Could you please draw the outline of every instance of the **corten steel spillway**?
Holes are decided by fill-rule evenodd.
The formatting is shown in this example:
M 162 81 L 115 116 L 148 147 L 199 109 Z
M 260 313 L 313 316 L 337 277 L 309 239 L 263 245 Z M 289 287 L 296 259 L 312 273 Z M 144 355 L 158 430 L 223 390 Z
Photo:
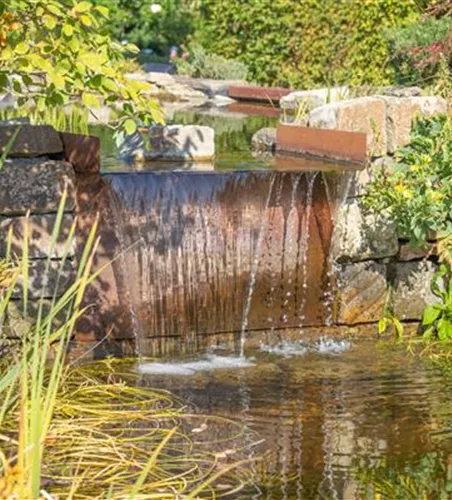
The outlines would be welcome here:
M 320 172 L 282 172 L 272 171 L 226 172 L 155 172 L 125 173 L 88 176 L 79 185 L 79 224 L 82 242 L 98 211 L 100 215 L 99 233 L 102 240 L 95 261 L 97 268 L 115 257 L 113 262 L 87 294 L 86 301 L 92 308 L 79 328 L 81 340 L 101 339 L 110 330 L 114 339 L 129 339 L 133 334 L 141 339 L 168 337 L 187 338 L 191 336 L 250 330 L 264 330 L 324 324 L 331 311 L 325 297 L 329 290 L 329 251 L 333 228 L 329 197 L 324 175 Z

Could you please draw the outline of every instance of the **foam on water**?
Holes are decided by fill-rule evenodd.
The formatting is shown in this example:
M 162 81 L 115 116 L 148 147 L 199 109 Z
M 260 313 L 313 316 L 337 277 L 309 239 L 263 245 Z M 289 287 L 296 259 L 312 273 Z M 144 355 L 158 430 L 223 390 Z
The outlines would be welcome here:
M 260 344 L 260 351 L 265 353 L 272 354 L 285 357 L 301 356 L 307 353 L 308 351 L 307 347 L 300 342 L 295 342 L 283 341 L 276 345 L 272 345 Z
M 141 374 L 162 375 L 184 376 L 193 375 L 198 372 L 226 369 L 248 368 L 254 366 L 254 360 L 241 357 L 228 357 L 209 355 L 205 359 L 197 361 L 183 363 L 177 362 L 160 363 L 156 362 L 140 364 L 137 369 Z
M 348 350 L 353 346 L 349 341 L 343 340 L 337 340 L 326 337 L 322 337 L 312 345 L 301 341 L 282 341 L 275 345 L 260 344 L 260 351 L 266 353 L 285 357 L 302 356 L 310 352 L 316 352 L 322 354 L 339 354 Z

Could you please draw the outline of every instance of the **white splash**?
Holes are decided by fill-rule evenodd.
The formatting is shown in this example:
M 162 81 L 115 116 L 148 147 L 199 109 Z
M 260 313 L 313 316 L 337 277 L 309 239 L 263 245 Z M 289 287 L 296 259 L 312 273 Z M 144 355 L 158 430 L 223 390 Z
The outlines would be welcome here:
M 153 362 L 140 364 L 137 369 L 138 372 L 143 374 L 160 375 L 187 376 L 196 374 L 197 372 L 218 370 L 223 369 L 231 369 L 248 368 L 254 366 L 254 361 L 251 359 L 247 359 L 240 357 L 228 357 L 209 355 L 205 359 L 197 361 L 183 363 L 179 362 L 171 363 L 165 363 Z
M 322 337 L 319 340 L 312 344 L 300 341 L 282 341 L 275 345 L 269 345 L 261 343 L 260 347 L 260 351 L 266 353 L 286 357 L 302 356 L 310 352 L 313 352 L 321 354 L 339 354 L 349 350 L 352 346 L 351 342 L 344 340 L 337 340 L 327 337 Z

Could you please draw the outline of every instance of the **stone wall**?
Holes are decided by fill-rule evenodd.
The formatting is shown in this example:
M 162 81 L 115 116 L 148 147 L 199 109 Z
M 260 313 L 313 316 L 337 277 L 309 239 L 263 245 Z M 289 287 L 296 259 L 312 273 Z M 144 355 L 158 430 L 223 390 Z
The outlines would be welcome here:
M 353 174 L 350 186 L 349 195 L 337 211 L 332 249 L 332 257 L 335 263 L 337 280 L 337 309 L 336 323 L 340 325 L 355 325 L 377 323 L 383 316 L 386 308 L 393 311 L 396 317 L 404 321 L 420 321 L 425 307 L 438 301 L 430 289 L 431 279 L 437 267 L 434 242 L 419 250 L 413 250 L 403 238 L 399 237 L 393 224 L 387 218 L 370 213 L 363 204 L 363 196 L 366 184 L 370 181 L 372 170 L 382 165 L 380 160 L 372 163 L 367 167 L 367 171 L 359 171 Z

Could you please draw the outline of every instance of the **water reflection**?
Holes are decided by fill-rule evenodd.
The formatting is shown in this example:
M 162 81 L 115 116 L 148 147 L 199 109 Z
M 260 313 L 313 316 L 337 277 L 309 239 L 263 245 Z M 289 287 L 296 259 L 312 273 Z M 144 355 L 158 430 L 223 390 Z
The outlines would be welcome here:
M 408 357 L 403 347 L 377 347 L 374 342 L 361 341 L 341 352 L 308 347 L 305 354 L 288 358 L 274 353 L 248 352 L 255 360 L 255 365 L 248 368 L 199 372 L 187 378 L 152 375 L 142 375 L 141 384 L 167 388 L 176 393 L 198 412 L 224 416 L 239 420 L 248 431 L 243 438 L 243 443 L 256 441 L 255 431 L 266 443 L 247 452 L 251 455 L 268 451 L 269 455 L 255 466 L 256 485 L 236 498 L 283 499 L 357 499 L 376 491 L 375 487 L 364 487 L 375 480 L 365 472 L 380 465 L 377 478 L 391 477 L 392 471 L 417 466 L 424 456 L 440 450 L 446 458 L 451 451 L 449 422 L 452 416 L 449 401 L 452 395 L 452 386 L 433 369 L 422 365 L 416 358 Z M 442 430 L 442 441 L 435 440 L 435 432 Z M 446 469 L 437 466 L 436 476 Z

